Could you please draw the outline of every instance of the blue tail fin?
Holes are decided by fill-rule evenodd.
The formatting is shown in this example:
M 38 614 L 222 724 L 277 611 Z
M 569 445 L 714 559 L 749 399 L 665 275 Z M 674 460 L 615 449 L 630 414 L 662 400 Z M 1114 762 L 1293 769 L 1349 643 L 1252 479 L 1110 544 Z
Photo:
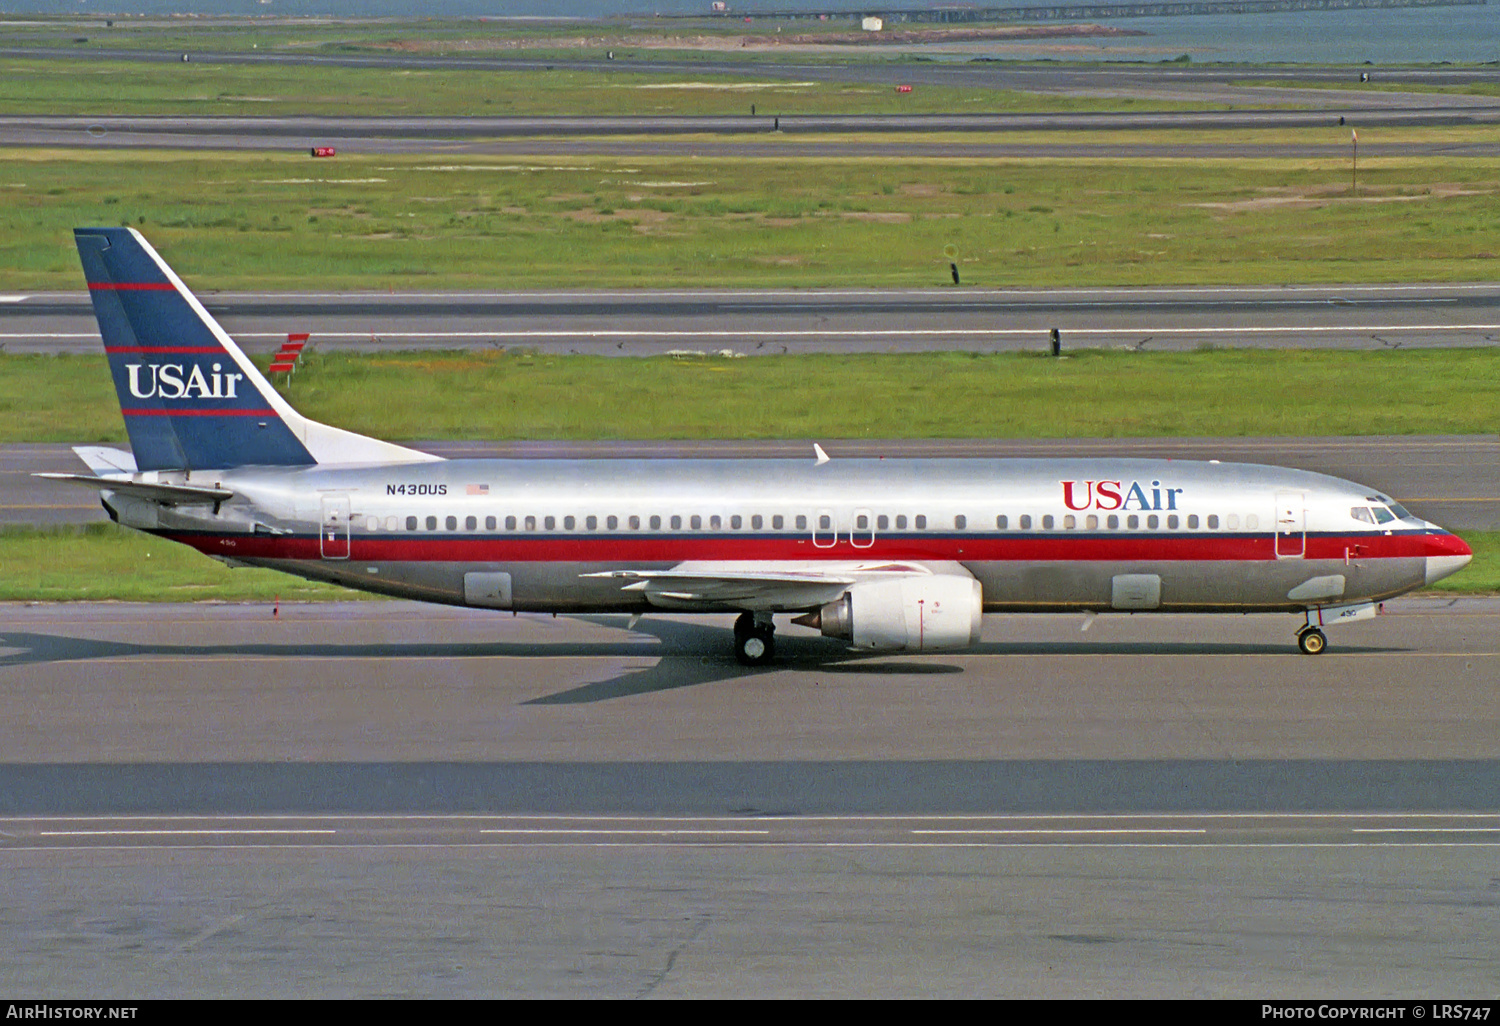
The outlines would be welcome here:
M 197 470 L 249 465 L 306 466 L 317 462 L 286 420 L 300 420 L 147 242 L 130 228 L 75 228 L 76 241 L 137 465 L 142 470 Z

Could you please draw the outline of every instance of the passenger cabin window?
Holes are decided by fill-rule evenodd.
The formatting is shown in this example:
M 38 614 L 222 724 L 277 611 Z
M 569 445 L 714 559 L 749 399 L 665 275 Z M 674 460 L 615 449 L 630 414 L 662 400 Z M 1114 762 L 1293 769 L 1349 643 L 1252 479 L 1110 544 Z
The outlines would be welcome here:
M 537 521 L 535 515 L 527 515 L 524 520 L 524 526 L 526 531 L 535 531 L 537 528 Z
M 1217 530 L 1219 527 L 1219 517 L 1216 515 L 1209 515 L 1207 518 L 1207 528 L 1211 530 Z
M 914 519 L 914 527 L 918 530 L 925 530 L 927 526 L 927 519 L 925 515 L 916 515 Z
M 606 529 L 612 531 L 617 530 L 619 521 L 617 515 L 609 515 L 606 519 Z
M 889 528 L 889 515 L 881 514 L 876 518 L 877 530 L 884 531 Z
M 866 531 L 869 529 L 869 516 L 866 514 L 860 514 L 855 519 L 855 526 L 857 530 Z
M 954 521 L 954 526 L 956 530 L 965 530 L 967 522 L 965 515 L 956 515 Z
M 1054 529 L 1054 523 L 1055 523 L 1053 515 L 1048 514 L 1043 516 L 1042 521 L 1042 526 L 1044 530 L 1050 530 Z
M 1226 528 L 1231 530 L 1238 529 L 1239 525 L 1239 518 L 1237 514 L 1228 514 L 1225 519 L 1225 524 Z
M 730 526 L 731 530 L 741 530 L 743 522 L 741 515 L 731 515 L 730 522 Z
M 508 531 L 515 531 L 517 527 L 517 518 L 513 515 L 505 517 L 505 529 Z
M 1193 515 L 1189 515 L 1187 519 L 1187 527 L 1191 530 L 1196 530 L 1199 526 L 1199 516 L 1195 514 Z
M 1254 514 L 1250 514 L 1246 516 L 1245 525 L 1247 529 L 1258 529 L 1258 515 Z
M 1116 514 L 1110 514 L 1107 519 L 1107 527 L 1111 530 L 1115 530 L 1119 529 L 1120 523 L 1120 517 Z
M 428 516 L 426 519 L 426 529 L 430 531 L 437 531 L 438 521 L 436 516 Z
M 784 516 L 779 514 L 772 517 L 772 528 L 775 530 L 781 530 L 784 526 Z
M 1098 516 L 1094 514 L 1089 514 L 1086 519 L 1086 528 L 1089 530 L 1096 530 L 1099 526 L 1099 520 Z
M 418 528 L 418 518 L 415 516 L 407 516 L 405 522 L 407 531 L 416 531 Z
M 387 531 L 394 531 L 398 530 L 399 524 L 399 518 L 395 516 L 390 516 L 386 518 L 385 525 Z
M 544 519 L 544 529 L 548 531 L 554 531 L 556 528 L 556 517 L 548 515 Z
M 895 519 L 895 525 L 897 530 L 905 530 L 908 525 L 906 515 L 897 515 Z
M 819 528 L 826 531 L 832 528 L 832 517 L 826 514 L 819 515 Z
M 998 530 L 1004 530 L 1008 529 L 1008 517 L 1005 515 L 998 515 L 996 518 L 996 526 Z
M 592 531 L 597 530 L 598 522 L 597 516 L 593 515 L 588 515 L 585 520 L 585 526 L 587 530 Z
M 798 531 L 803 531 L 807 530 L 807 523 L 808 523 L 806 515 L 797 515 L 795 519 L 795 526 Z
M 759 514 L 756 514 L 751 517 L 750 525 L 752 530 L 758 531 L 762 529 L 764 523 L 763 516 Z
M 1169 530 L 1178 530 L 1180 521 L 1178 515 L 1173 514 L 1168 516 L 1167 521 L 1167 526 Z
M 497 520 L 495 516 L 487 516 L 485 520 L 485 529 L 488 531 L 495 531 L 497 526 Z
M 1067 530 L 1072 530 L 1076 528 L 1076 518 L 1073 514 L 1064 515 L 1063 522 L 1063 527 Z
M 445 517 L 445 525 L 446 529 L 452 531 L 457 530 L 458 526 L 457 516 L 450 516 Z
M 628 520 L 628 525 L 631 530 L 640 530 L 641 522 L 639 515 L 631 515 Z
M 1029 515 L 1021 515 L 1018 522 L 1021 530 L 1030 530 L 1032 526 L 1032 517 Z
M 651 515 L 649 519 L 649 525 L 651 530 L 660 530 L 662 523 L 661 515 Z
M 477 529 L 478 523 L 476 516 L 467 516 L 465 522 L 465 529 L 468 531 L 473 531 Z
M 690 526 L 692 530 L 700 530 L 702 527 L 702 519 L 700 515 L 692 515 L 690 518 Z

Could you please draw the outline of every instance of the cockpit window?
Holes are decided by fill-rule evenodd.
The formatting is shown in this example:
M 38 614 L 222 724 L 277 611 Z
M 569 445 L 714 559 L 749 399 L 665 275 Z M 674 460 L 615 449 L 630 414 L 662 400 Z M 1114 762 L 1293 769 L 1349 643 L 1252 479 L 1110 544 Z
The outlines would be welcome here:
M 1395 515 L 1388 509 L 1382 506 L 1377 506 L 1372 509 L 1378 524 L 1382 524 L 1390 522 L 1396 519 Z
M 1353 507 L 1350 511 L 1352 517 L 1357 520 L 1372 524 L 1376 523 L 1369 508 L 1365 507 Z
M 1399 519 L 1413 519 L 1412 515 L 1406 508 L 1399 504 L 1392 502 L 1389 507 L 1392 513 Z

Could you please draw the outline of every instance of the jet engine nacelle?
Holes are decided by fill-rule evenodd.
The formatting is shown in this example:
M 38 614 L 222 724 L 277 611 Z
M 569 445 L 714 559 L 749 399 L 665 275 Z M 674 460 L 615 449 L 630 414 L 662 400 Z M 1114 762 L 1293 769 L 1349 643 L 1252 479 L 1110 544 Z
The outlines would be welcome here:
M 935 575 L 924 577 L 904 577 L 855 583 L 841 598 L 806 617 L 794 621 L 819 628 L 824 636 L 848 639 L 857 650 L 916 651 L 963 648 L 978 643 L 981 631 L 982 600 L 980 583 L 972 577 L 953 575 Z

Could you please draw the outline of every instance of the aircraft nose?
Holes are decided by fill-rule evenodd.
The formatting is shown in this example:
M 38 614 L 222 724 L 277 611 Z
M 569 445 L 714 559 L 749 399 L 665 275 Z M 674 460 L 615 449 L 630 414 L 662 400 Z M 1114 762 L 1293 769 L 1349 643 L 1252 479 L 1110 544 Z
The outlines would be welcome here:
M 1425 560 L 1425 582 L 1430 585 L 1457 572 L 1470 563 L 1472 556 L 1472 551 L 1466 543 L 1455 535 L 1445 533 L 1437 535 L 1430 536 L 1427 548 L 1428 553 Z

